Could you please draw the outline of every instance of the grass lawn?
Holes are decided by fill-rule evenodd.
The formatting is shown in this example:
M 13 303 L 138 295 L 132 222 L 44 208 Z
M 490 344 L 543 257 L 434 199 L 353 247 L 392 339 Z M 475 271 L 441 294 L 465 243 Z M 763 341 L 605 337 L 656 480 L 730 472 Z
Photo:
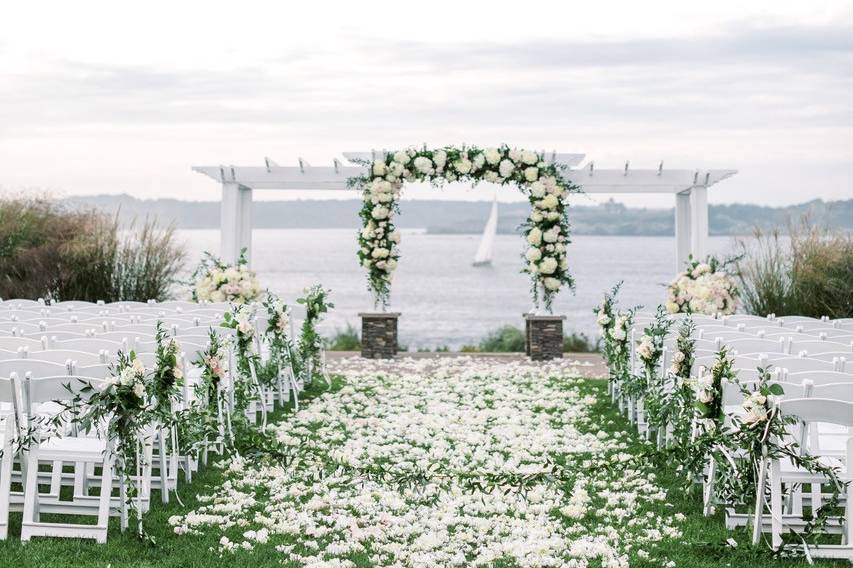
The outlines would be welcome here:
M 167 520 L 174 515 L 184 515 L 205 505 L 208 501 L 198 499 L 198 495 L 213 494 L 225 483 L 235 482 L 235 476 L 215 467 L 209 467 L 195 476 L 192 484 L 181 484 L 179 491 L 183 506 L 173 497 L 168 507 L 159 503 L 159 494 L 155 491 L 150 512 L 145 517 L 145 527 L 157 540 L 156 547 L 141 543 L 134 536 L 120 534 L 116 519 L 112 524 L 107 545 L 97 545 L 90 541 L 49 539 L 37 539 L 24 545 L 19 542 L 20 514 L 12 514 L 9 539 L 0 543 L 0 566 L 30 567 L 107 566 L 209 567 L 220 566 L 299 566 L 280 551 L 276 550 L 276 545 L 295 545 L 297 553 L 306 538 L 276 534 L 265 544 L 256 543 L 252 551 L 220 552 L 220 539 L 224 534 L 236 542 L 247 527 L 235 526 L 223 530 L 218 527 L 202 526 L 198 529 L 201 534 L 176 535 Z M 685 517 L 675 522 L 683 535 L 676 539 L 664 539 L 646 549 L 653 552 L 651 560 L 643 559 L 634 548 L 628 552 L 631 566 L 661 566 L 661 559 L 673 561 L 678 567 L 765 567 L 795 568 L 809 565 L 803 560 L 774 560 L 765 548 L 753 549 L 747 546 L 748 536 L 744 531 L 732 534 L 725 529 L 721 512 L 711 518 L 702 517 L 698 491 L 685 496 L 682 486 L 671 472 L 657 471 L 655 484 L 667 492 L 663 501 L 641 503 L 641 514 L 654 513 L 667 518 L 681 512 Z M 585 412 L 586 418 L 577 421 L 578 431 L 594 433 L 602 430 L 627 444 L 623 451 L 637 452 L 643 447 L 626 422 L 610 405 L 604 381 L 592 379 L 563 380 L 558 388 L 577 397 L 595 401 Z M 368 553 L 350 552 L 342 556 L 358 566 L 371 566 Z M 593 509 L 603 506 L 593 499 L 593 505 L 579 523 L 584 526 L 601 522 Z M 732 535 L 742 544 L 736 549 L 703 546 L 703 543 L 721 543 Z M 516 566 L 512 560 L 498 559 L 494 566 Z M 815 566 L 844 566 L 848 563 L 816 562 Z M 333 390 L 341 389 L 344 383 L 341 378 L 335 378 Z M 264 506 L 257 506 L 246 518 L 264 510 Z M 287 413 L 281 413 L 279 419 L 288 421 Z M 308 391 L 305 399 L 319 394 Z M 555 455 L 557 463 L 567 456 Z M 571 496 L 570 486 L 561 489 Z M 600 566 L 595 559 L 588 566 Z M 369 389 L 363 392 L 369 395 L 374 392 Z

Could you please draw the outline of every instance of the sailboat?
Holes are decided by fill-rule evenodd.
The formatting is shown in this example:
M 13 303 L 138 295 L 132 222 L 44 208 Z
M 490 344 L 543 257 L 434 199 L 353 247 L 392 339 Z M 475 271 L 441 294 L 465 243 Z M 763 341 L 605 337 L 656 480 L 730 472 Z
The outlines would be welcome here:
M 492 204 L 490 215 L 485 226 L 479 245 L 472 264 L 476 267 L 481 266 L 491 266 L 494 243 L 496 237 L 498 216 L 497 202 L 495 197 Z

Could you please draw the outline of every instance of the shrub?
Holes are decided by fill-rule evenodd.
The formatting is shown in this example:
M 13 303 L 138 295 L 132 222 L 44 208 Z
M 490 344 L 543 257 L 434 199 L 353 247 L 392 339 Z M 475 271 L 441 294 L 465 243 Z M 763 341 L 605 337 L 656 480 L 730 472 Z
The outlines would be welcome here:
M 330 350 L 339 351 L 361 351 L 361 341 L 358 332 L 349 322 L 344 330 L 336 330 L 335 334 L 330 338 L 326 339 L 326 348 Z
M 585 334 L 581 332 L 573 332 L 564 337 L 563 346 L 563 352 L 582 353 L 592 353 L 600 351 L 600 338 L 593 341 Z
M 505 325 L 490 333 L 479 343 L 479 351 L 486 352 L 525 352 L 525 336 L 523 331 L 511 325 Z
M 173 227 L 159 229 L 154 221 L 147 220 L 137 228 L 133 226 L 123 232 L 116 219 L 94 210 L 84 211 L 65 209 L 45 197 L 0 199 L 0 272 L 3 276 L 0 282 L 0 298 L 43 298 L 55 301 L 66 300 L 110 301 L 127 300 L 144 301 L 150 299 L 161 301 L 169 298 L 185 252 L 175 243 Z
M 520 329 L 511 325 L 506 325 L 490 333 L 476 346 L 467 345 L 462 347 L 461 352 L 525 352 L 525 333 Z M 599 340 L 593 341 L 584 333 L 573 332 L 564 337 L 563 352 L 597 352 L 599 348 Z
M 785 243 L 778 228 L 766 234 L 756 230 L 752 239 L 739 242 L 746 256 L 740 263 L 741 292 L 745 311 L 763 316 L 774 312 L 777 316 L 796 315 L 838 318 L 853 317 L 853 238 L 851 234 L 814 226 L 806 216 L 797 226 L 789 225 L 790 244 Z

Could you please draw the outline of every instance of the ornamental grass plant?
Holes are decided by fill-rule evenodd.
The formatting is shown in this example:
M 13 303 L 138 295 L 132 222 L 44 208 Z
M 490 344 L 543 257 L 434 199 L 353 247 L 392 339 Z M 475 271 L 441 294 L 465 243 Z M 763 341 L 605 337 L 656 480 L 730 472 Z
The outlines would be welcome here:
M 183 249 L 176 241 L 173 227 L 160 228 L 154 220 L 148 219 L 125 230 L 120 226 L 117 218 L 95 210 L 77 210 L 65 207 L 47 197 L 3 196 L 0 200 L 0 297 L 60 300 L 112 301 L 129 300 L 145 301 L 151 299 L 161 301 L 169 298 L 185 254 Z
M 757 229 L 751 238 L 738 241 L 745 256 L 739 264 L 741 297 L 746 313 L 764 316 L 768 314 L 839 318 L 853 317 L 853 235 L 843 231 L 835 231 L 814 225 L 807 216 L 797 224 L 789 224 L 788 237 L 778 228 L 767 232 Z

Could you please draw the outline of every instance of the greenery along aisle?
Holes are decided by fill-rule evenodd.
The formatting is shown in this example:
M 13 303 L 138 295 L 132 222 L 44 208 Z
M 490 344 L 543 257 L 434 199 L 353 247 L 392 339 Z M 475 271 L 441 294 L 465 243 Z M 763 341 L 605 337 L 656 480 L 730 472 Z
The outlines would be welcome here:
M 391 277 L 399 259 L 400 234 L 393 222 L 393 215 L 399 212 L 399 197 L 403 182 L 427 182 L 435 186 L 454 181 L 477 183 L 484 181 L 501 185 L 514 184 L 529 198 L 531 212 L 524 226 L 524 235 L 529 246 L 525 254 L 525 272 L 530 273 L 532 297 L 537 308 L 541 297 L 549 312 L 555 296 L 563 285 L 573 287 L 573 280 L 569 272 L 566 248 L 569 241 L 568 194 L 580 191 L 579 187 L 566 180 L 562 175 L 564 167 L 546 160 L 545 156 L 536 152 L 504 146 L 481 149 L 474 146 L 410 149 L 386 153 L 382 159 L 365 163 L 369 169 L 368 174 L 348 180 L 348 184 L 362 191 L 364 203 L 360 215 L 364 225 L 358 236 L 360 262 L 368 271 L 368 284 L 377 304 L 387 307 L 389 301 Z

